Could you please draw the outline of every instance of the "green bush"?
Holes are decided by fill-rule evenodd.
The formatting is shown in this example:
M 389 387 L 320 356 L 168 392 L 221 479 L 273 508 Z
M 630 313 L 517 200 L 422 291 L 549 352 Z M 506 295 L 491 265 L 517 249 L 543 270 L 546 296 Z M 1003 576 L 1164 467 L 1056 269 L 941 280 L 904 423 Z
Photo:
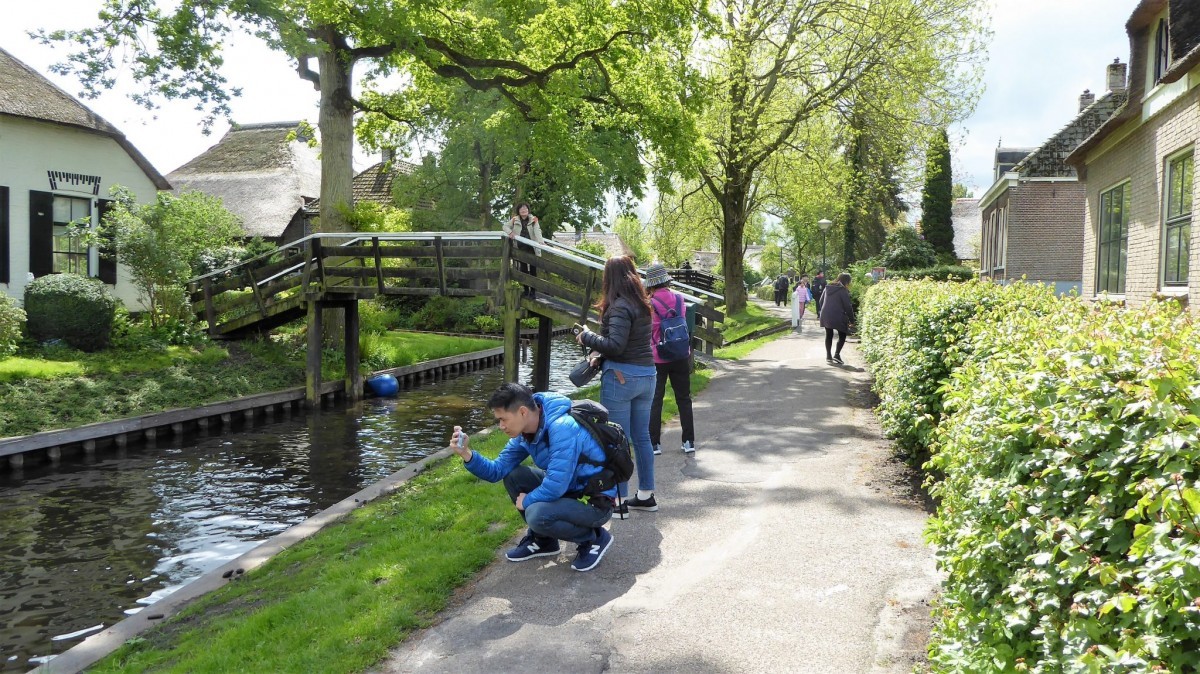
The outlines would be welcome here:
M 863 353 L 874 376 L 874 388 L 880 399 L 878 413 L 883 429 L 915 463 L 923 462 L 942 412 L 943 386 L 955 366 L 961 362 L 970 345 L 962 342 L 970 323 L 979 313 L 999 304 L 1009 307 L 1054 301 L 1053 292 L 1039 284 L 1015 284 L 1008 287 L 982 281 L 954 284 L 922 281 L 887 281 L 871 286 L 867 291 L 864 311 L 858 316 Z
M 400 318 L 401 327 L 416 330 L 456 332 L 477 332 L 478 328 L 475 320 L 477 316 L 489 315 L 486 298 L 475 298 L 469 299 L 434 296 L 414 312 Z
M 888 279 L 929 279 L 935 281 L 951 281 L 962 282 L 971 280 L 975 278 L 975 271 L 969 267 L 958 265 L 942 265 L 938 266 L 894 271 L 888 268 L 886 275 Z
M 94 351 L 104 348 L 110 341 L 118 302 L 101 281 L 72 274 L 53 274 L 38 278 L 26 286 L 24 304 L 27 317 L 27 329 L 31 337 L 38 340 L 61 339 L 71 346 L 83 351 Z
M 8 295 L 0 294 L 0 358 L 10 355 L 16 351 L 17 345 L 22 335 L 22 329 L 26 319 L 26 314 Z
M 879 260 L 879 264 L 889 269 L 903 269 L 926 268 L 937 265 L 937 254 L 933 246 L 928 242 L 912 227 L 900 226 L 890 233 L 885 240 Z
M 768 301 L 773 301 L 775 292 L 773 286 L 768 285 L 766 286 L 756 286 L 753 290 L 754 294 L 758 299 Z
M 995 306 L 981 313 L 962 340 L 971 352 L 949 378 L 932 466 L 945 476 L 933 489 L 941 504 L 927 531 L 947 578 L 930 647 L 931 663 L 937 672 L 1200 672 L 1200 358 L 1200 335 L 1192 318 L 1170 302 L 1126 310 L 1068 299 L 1028 306 Z

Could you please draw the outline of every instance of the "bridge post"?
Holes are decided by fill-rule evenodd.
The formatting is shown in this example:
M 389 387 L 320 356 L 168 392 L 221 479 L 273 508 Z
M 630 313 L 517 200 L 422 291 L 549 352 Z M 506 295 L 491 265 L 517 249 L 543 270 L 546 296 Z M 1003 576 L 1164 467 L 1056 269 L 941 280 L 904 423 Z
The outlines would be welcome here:
M 322 338 L 323 331 L 322 310 L 322 303 L 316 300 L 310 300 L 307 304 L 307 332 L 306 387 L 305 403 L 309 408 L 320 406 L 320 390 L 322 385 L 321 372 Z
M 345 304 L 345 359 L 346 363 L 345 378 L 346 395 L 349 401 L 355 401 L 363 398 L 363 378 L 360 370 L 359 319 L 359 302 L 354 299 Z
M 509 382 L 516 382 L 518 378 L 518 368 L 520 348 L 520 321 L 521 315 L 520 302 L 522 291 L 521 286 L 515 283 L 508 283 L 503 287 L 504 305 L 503 313 L 504 336 L 504 381 Z
M 553 320 L 549 317 L 538 315 L 538 329 L 533 371 L 532 386 L 535 391 L 549 391 L 549 385 L 551 358 L 551 345 Z

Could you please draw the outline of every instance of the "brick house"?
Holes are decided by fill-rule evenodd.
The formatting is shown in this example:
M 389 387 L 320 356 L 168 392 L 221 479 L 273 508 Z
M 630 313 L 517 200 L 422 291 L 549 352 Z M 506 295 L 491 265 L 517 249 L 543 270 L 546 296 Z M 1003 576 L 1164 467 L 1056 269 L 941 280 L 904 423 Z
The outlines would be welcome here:
M 1078 113 L 1072 120 L 1039 147 L 1030 151 L 1008 169 L 1016 150 L 1001 148 L 996 151 L 995 182 L 980 199 L 982 227 L 980 276 L 1001 282 L 1025 279 L 1054 286 L 1056 292 L 1062 294 L 1081 290 L 1084 242 L 1080 225 L 1084 216 L 1085 189 L 1073 167 L 1065 159 L 1076 147 L 1105 123 L 1125 100 L 1125 65 L 1117 62 L 1107 66 L 1108 91 L 1098 98 L 1088 90 L 1080 96 Z
M 1197 188 L 1193 167 L 1195 146 L 1200 134 L 1200 4 L 1192 0 L 1141 0 L 1126 24 L 1131 50 L 1128 100 L 1118 112 L 1070 154 L 1067 161 L 1077 168 L 1086 186 L 1083 273 L 1083 297 L 1106 295 L 1136 306 L 1158 295 L 1175 296 L 1195 306 L 1200 291 L 1189 280 L 1200 272 L 1197 260 L 1190 254 L 1197 232 L 1189 226 Z

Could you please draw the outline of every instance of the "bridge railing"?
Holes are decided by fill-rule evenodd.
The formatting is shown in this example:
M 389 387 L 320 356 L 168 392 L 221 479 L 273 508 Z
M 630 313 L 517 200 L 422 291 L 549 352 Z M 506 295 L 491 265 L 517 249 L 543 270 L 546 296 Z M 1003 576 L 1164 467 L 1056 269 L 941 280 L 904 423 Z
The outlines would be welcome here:
M 604 259 L 557 243 L 546 244 L 497 232 L 316 233 L 242 263 L 192 279 L 187 286 L 198 318 L 207 323 L 211 335 L 230 335 L 256 327 L 269 327 L 300 316 L 307 301 L 345 298 L 362 299 L 390 295 L 469 297 L 491 294 L 503 302 L 503 288 L 512 280 L 535 290 L 538 296 L 521 299 L 522 308 L 564 322 L 599 322 L 592 307 L 600 295 Z M 724 319 L 717 307 L 724 301 L 719 295 L 681 283 L 673 286 L 684 295 L 698 316 L 696 336 L 711 347 L 722 343 L 715 325 Z M 517 262 L 532 266 L 537 271 L 528 274 Z

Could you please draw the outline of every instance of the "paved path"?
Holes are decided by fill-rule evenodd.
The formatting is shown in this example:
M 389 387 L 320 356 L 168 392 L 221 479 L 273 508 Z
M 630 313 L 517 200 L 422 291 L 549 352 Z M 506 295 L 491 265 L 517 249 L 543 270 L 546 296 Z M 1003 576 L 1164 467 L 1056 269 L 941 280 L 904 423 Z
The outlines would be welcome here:
M 657 467 L 659 513 L 634 512 L 630 520 L 610 522 L 615 541 L 599 568 L 588 574 L 569 569 L 575 546 L 565 545 L 561 557 L 513 564 L 498 557 L 441 617 L 441 623 L 406 640 L 376 672 L 718 672 L 907 673 L 923 656 L 929 601 L 937 583 L 931 552 L 922 542 L 923 510 L 889 496 L 877 473 L 889 453 L 868 406 L 868 379 L 854 344 L 845 347 L 846 367 L 826 365 L 821 332 L 810 313 L 800 334 L 791 334 L 762 347 L 742 361 L 719 364 L 722 371 L 695 403 L 698 449 L 692 459 L 679 452 L 679 427 L 667 429 Z

